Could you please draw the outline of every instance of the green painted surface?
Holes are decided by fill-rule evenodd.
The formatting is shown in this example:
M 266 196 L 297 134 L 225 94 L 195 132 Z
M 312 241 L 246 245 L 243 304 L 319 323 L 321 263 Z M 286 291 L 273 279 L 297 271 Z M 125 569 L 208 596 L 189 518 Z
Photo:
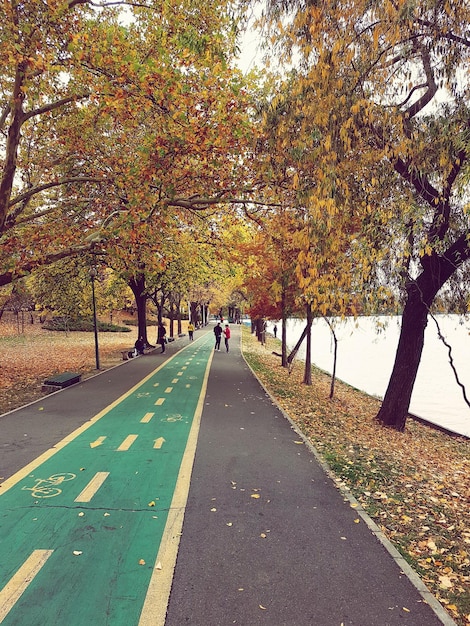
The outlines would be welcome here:
M 206 335 L 184 349 L 100 419 L 0 497 L 0 590 L 4 587 L 19 568 L 35 550 L 46 549 L 54 552 L 2 622 L 4 626 L 100 625 L 131 626 L 138 622 L 162 536 L 213 343 L 212 337 Z M 110 473 L 88 503 L 74 501 L 98 472 Z M 117 450 L 130 434 L 137 437 L 126 451 Z M 155 413 L 148 422 L 141 421 L 147 413 Z M 162 397 L 165 401 L 160 405 L 154 404 Z

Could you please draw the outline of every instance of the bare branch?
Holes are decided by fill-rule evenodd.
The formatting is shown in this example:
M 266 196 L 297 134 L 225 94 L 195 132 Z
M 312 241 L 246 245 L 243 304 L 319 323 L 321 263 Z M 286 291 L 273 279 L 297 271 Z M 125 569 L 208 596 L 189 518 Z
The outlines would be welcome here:
M 426 50 L 421 50 L 421 56 L 423 63 L 423 68 L 427 79 L 426 86 L 428 87 L 425 93 L 413 104 L 404 112 L 404 118 L 409 120 L 422 110 L 434 97 L 437 91 L 437 86 L 434 79 L 429 52 Z
M 64 98 L 55 102 L 49 104 L 30 111 L 24 114 L 24 119 L 25 121 L 33 117 L 55 110 L 73 102 L 84 99 L 90 96 L 90 92 L 86 92 L 82 94 L 78 94 Z
M 62 259 L 80 255 L 90 251 L 95 243 L 90 243 L 92 244 L 76 246 L 56 253 L 47 254 L 40 259 L 22 264 L 18 265 L 14 270 L 8 271 L 0 274 L 0 287 L 10 284 L 15 281 L 28 275 L 33 271 L 39 268 L 53 263 Z
M 102 183 L 107 181 L 105 179 L 92 177 L 71 177 L 54 181 L 35 187 L 30 188 L 25 192 L 17 196 L 9 202 L 9 207 L 13 206 L 28 199 L 37 194 L 48 189 L 69 184 L 89 182 Z

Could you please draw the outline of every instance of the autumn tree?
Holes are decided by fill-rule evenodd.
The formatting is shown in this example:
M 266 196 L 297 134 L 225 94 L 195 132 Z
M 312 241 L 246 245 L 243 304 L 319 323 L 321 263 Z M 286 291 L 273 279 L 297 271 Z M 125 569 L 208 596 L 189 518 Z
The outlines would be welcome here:
M 0 284 L 6 284 L 44 264 L 90 249 L 88 235 L 102 229 L 112 213 L 139 203 L 151 186 L 153 198 L 146 197 L 139 220 L 158 215 L 166 200 L 199 208 L 194 202 L 194 196 L 215 196 L 214 202 L 231 187 L 230 177 L 238 161 L 232 155 L 244 133 L 240 121 L 246 110 L 238 105 L 243 86 L 227 63 L 234 49 L 236 21 L 229 5 L 222 2 L 149 3 L 130 8 L 131 18 L 125 24 L 119 9 L 103 2 L 98 12 L 86 2 L 42 4 L 33 0 L 21 4 L 4 0 L 1 30 L 0 127 L 3 136 L 0 188 Z M 138 161 L 124 162 L 126 151 L 120 142 L 111 144 L 118 134 L 123 138 L 126 134 L 142 140 Z M 225 159 L 225 165 L 212 180 L 212 186 L 207 186 L 207 171 Z M 137 215 L 135 207 L 130 219 Z
M 461 279 L 461 273 L 469 256 L 468 193 L 469 114 L 467 65 L 470 49 L 468 34 L 469 7 L 453 0 L 408 1 L 367 3 L 361 0 L 302 4 L 274 1 L 268 3 L 267 19 L 278 27 L 283 14 L 280 41 L 288 52 L 296 52 L 297 88 L 292 90 L 292 96 L 304 118 L 303 129 L 317 127 L 326 154 L 333 149 L 339 157 L 330 171 L 337 180 L 346 181 L 359 223 L 349 253 L 354 254 L 363 277 L 372 287 L 387 280 L 391 286 L 399 285 L 404 295 L 402 328 L 394 367 L 378 418 L 381 423 L 400 430 L 404 428 L 412 390 L 421 356 L 428 313 L 439 290 L 453 278 Z

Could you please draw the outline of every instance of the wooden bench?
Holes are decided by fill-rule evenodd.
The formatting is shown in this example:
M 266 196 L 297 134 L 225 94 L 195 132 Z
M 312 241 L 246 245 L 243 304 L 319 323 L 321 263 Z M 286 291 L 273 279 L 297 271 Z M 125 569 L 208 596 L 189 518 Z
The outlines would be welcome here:
M 67 387 L 77 383 L 81 381 L 81 374 L 77 373 L 67 372 L 63 372 L 65 373 L 55 375 L 50 377 L 44 381 L 42 388 L 43 391 L 53 391 Z

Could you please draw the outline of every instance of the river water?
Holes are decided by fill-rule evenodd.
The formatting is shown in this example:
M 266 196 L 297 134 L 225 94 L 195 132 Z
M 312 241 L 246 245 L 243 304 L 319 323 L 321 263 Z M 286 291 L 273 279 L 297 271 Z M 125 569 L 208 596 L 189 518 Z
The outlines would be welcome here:
M 399 337 L 401 317 L 384 316 L 375 318 L 363 317 L 355 319 L 335 320 L 335 331 L 338 341 L 336 374 L 338 378 L 371 395 L 383 398 L 390 378 Z M 410 404 L 410 412 L 428 421 L 460 434 L 470 436 L 470 408 L 464 400 L 462 390 L 458 385 L 449 363 L 448 350 L 439 338 L 434 321 L 430 317 L 425 334 L 425 343 L 422 357 Z M 467 396 L 470 400 L 470 321 L 465 321 L 459 315 L 438 315 L 436 318 L 445 341 L 452 346 L 452 357 L 460 382 L 464 385 Z M 331 332 L 325 320 L 321 318 L 315 320 L 312 329 L 312 362 L 322 369 L 331 373 L 333 365 L 333 342 Z M 291 320 L 287 323 L 287 342 L 289 349 L 295 345 L 305 326 L 305 320 Z M 305 341 L 296 358 L 305 359 Z M 279 338 L 282 324 L 277 323 Z M 268 324 L 268 331 L 272 332 L 273 324 Z

